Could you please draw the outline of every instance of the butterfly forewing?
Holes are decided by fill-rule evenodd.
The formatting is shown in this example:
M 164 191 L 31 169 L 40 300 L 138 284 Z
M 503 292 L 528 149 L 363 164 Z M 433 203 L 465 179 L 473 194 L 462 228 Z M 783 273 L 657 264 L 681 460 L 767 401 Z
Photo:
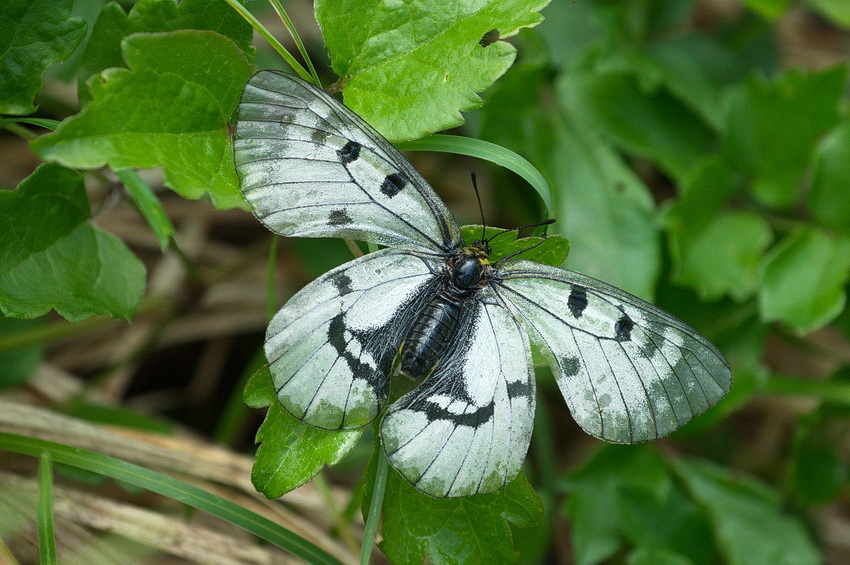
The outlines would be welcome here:
M 384 418 L 381 429 L 382 441 L 391 465 L 418 489 L 434 497 L 459 496 L 489 492 L 499 489 L 518 474 L 527 451 L 532 429 L 535 401 L 535 391 L 527 336 L 508 310 L 487 300 L 490 291 L 486 289 L 468 307 L 462 316 L 456 336 L 447 356 L 423 384 L 394 403 Z
M 731 372 L 725 358 L 709 341 L 688 325 L 660 309 L 615 287 L 581 274 L 525 260 L 517 260 L 501 267 L 496 285 L 499 295 L 510 303 L 536 343 L 547 357 L 573 416 L 587 433 L 608 441 L 630 443 L 651 440 L 669 434 L 718 402 L 731 387 Z
M 405 250 L 384 249 L 342 265 L 310 283 L 289 300 L 271 321 L 266 336 L 265 350 L 280 403 L 293 415 L 314 426 L 327 429 L 353 428 L 365 425 L 376 417 L 386 402 L 391 365 L 402 340 L 423 302 L 434 293 L 438 280 L 432 271 L 439 266 L 432 257 Z
M 251 78 L 240 101 L 237 126 L 234 136 L 234 156 L 241 189 L 259 219 L 273 231 L 285 236 L 346 237 L 387 245 L 423 245 L 436 250 L 460 243 L 460 232 L 455 220 L 424 179 L 397 150 L 360 118 L 327 93 L 294 76 L 274 71 L 260 71 Z

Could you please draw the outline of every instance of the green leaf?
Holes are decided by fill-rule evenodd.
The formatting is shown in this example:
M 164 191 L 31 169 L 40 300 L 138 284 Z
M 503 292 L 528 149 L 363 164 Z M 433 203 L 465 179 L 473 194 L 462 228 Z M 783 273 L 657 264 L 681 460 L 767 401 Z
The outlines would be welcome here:
M 721 129 L 723 116 L 719 102 L 723 87 L 738 80 L 743 70 L 739 57 L 715 38 L 692 33 L 647 45 L 646 55 L 657 69 L 661 82 L 666 90 L 698 115 L 715 130 Z
M 831 234 L 813 227 L 802 227 L 791 233 L 769 252 L 765 259 L 759 298 L 761 316 L 766 321 L 781 320 L 803 334 L 821 327 L 836 317 L 843 310 L 846 299 L 844 287 L 850 277 L 850 237 Z
M 815 167 L 811 188 L 808 197 L 809 206 L 814 217 L 827 226 L 850 232 L 850 174 L 850 121 L 845 120 L 825 138 L 817 149 Z
M 542 504 L 535 492 L 522 475 L 497 492 L 457 498 L 434 499 L 417 491 L 397 472 L 390 468 L 387 480 L 383 511 L 382 532 L 384 540 L 378 545 L 394 564 L 418 564 L 425 562 L 440 564 L 455 563 L 482 564 L 515 562 L 516 558 L 509 523 L 521 527 L 534 525 L 542 514 Z
M 693 565 L 693 561 L 678 553 L 669 550 L 658 548 L 641 547 L 630 553 L 626 562 L 629 565 Z
M 745 0 L 744 4 L 751 9 L 764 17 L 772 20 L 777 18 L 786 12 L 790 6 L 790 0 Z
M 793 482 L 795 493 L 805 504 L 827 504 L 836 499 L 839 495 L 848 478 L 847 466 L 840 458 L 834 443 L 834 437 L 817 438 L 807 434 L 797 446 L 794 452 L 792 461 L 793 467 Z
M 268 366 L 266 363 L 256 371 L 249 379 L 245 386 L 243 393 L 243 400 L 247 406 L 254 408 L 261 408 L 269 406 L 277 402 L 275 391 L 270 375 Z
M 516 252 L 525 251 L 521 254 L 522 258 L 554 266 L 559 266 L 565 261 L 569 251 L 569 241 L 564 237 L 557 235 L 549 236 L 541 243 L 542 237 L 533 237 L 517 238 L 517 233 L 513 231 L 513 235 L 500 236 L 492 241 L 491 245 L 492 251 L 490 258 L 491 263 Z M 482 225 L 470 225 L 460 228 L 466 244 L 482 239 Z M 486 227 L 485 239 L 490 239 L 500 233 L 511 231 L 500 228 Z
M 517 49 L 505 41 L 497 41 L 484 47 L 479 43 L 486 34 L 495 28 L 503 39 L 515 35 L 521 28 L 535 26 L 543 20 L 538 12 L 549 0 L 490 0 L 474 3 L 444 1 L 425 3 L 391 3 L 378 0 L 316 0 L 315 13 L 330 54 L 333 69 L 342 77 L 345 103 L 390 140 L 399 141 L 413 139 L 463 123 L 462 111 L 478 107 L 482 103 L 477 93 L 486 89 L 511 66 Z
M 130 196 L 156 237 L 161 250 L 165 250 L 176 232 L 161 203 L 152 190 L 135 170 L 125 170 L 117 173 L 119 179 L 125 187 Z
M 699 163 L 683 182 L 681 198 L 670 209 L 666 219 L 676 282 L 694 288 L 703 299 L 715 300 L 727 293 L 740 302 L 755 293 L 761 259 L 772 238 L 770 227 L 763 217 L 753 212 L 725 209 L 726 202 L 736 191 L 735 180 L 727 165 L 718 158 L 708 158 Z
M 719 548 L 725 563 L 755 565 L 813 565 L 821 563 L 821 558 L 801 519 L 783 512 L 783 503 L 779 494 L 763 483 L 737 475 L 708 462 L 677 460 L 673 466 L 677 474 L 692 495 L 707 511 L 711 519 Z
M 809 164 L 810 155 L 817 139 L 836 124 L 839 118 L 838 109 L 846 79 L 846 70 L 842 65 L 825 71 L 808 73 L 789 71 L 779 76 L 772 84 L 756 76 L 731 92 L 727 101 L 726 124 L 726 136 L 723 142 L 723 152 L 731 164 L 750 178 L 755 196 L 766 205 L 777 208 L 787 208 L 796 204 L 801 193 L 800 184 Z
M 277 498 L 310 480 L 326 466 L 334 465 L 355 446 L 364 429 L 330 431 L 308 426 L 288 413 L 278 404 L 267 366 L 253 376 L 246 389 L 246 397 L 250 398 L 252 407 L 267 402 L 270 406 L 265 420 L 258 431 L 256 441 L 262 445 L 258 447 L 252 471 L 252 482 L 257 490 L 272 499 Z
M 571 535 L 577 563 L 581 565 L 590 565 L 602 562 L 625 547 L 627 541 L 635 548 L 652 548 L 682 555 L 693 562 L 707 565 L 712 562 L 714 552 L 708 527 L 697 506 L 680 491 L 672 479 L 668 466 L 655 449 L 648 445 L 632 446 L 605 445 L 581 468 L 570 475 L 568 481 L 569 496 L 566 506 L 566 512 L 572 523 Z
M 80 64 L 80 96 L 87 102 L 90 98 L 90 94 L 84 83 L 92 74 L 98 73 L 110 67 L 120 67 L 124 65 L 121 50 L 121 41 L 132 33 L 173 31 L 181 29 L 194 29 L 215 31 L 233 40 L 246 55 L 253 57 L 252 27 L 222 0 L 184 0 L 178 4 L 173 0 L 140 0 L 127 15 L 119 4 L 112 2 L 104 6 L 95 23 Z
M 131 316 L 144 290 L 145 268 L 119 239 L 89 224 L 89 204 L 80 173 L 50 164 L 44 164 L 20 184 L 17 191 L 0 191 L 0 309 L 8 316 L 31 318 L 41 316 L 53 308 L 67 320 L 76 321 L 98 314 L 127 318 Z
M 67 120 L 55 132 L 33 140 L 32 147 L 44 159 L 58 161 L 67 166 L 93 168 L 107 164 L 114 169 L 163 167 L 166 184 L 186 198 L 199 198 L 208 192 L 216 205 L 221 208 L 246 205 L 239 193 L 232 161 L 232 149 L 228 136 L 228 122 L 252 67 L 239 48 L 230 40 L 214 32 L 189 30 L 151 34 L 137 34 L 123 39 L 122 50 L 129 69 L 109 68 L 88 82 L 94 99 L 81 113 Z
M 612 147 L 605 144 L 589 129 L 582 126 L 570 117 L 549 125 L 542 123 L 538 127 L 548 127 L 556 135 L 556 143 L 546 156 L 550 182 L 557 185 L 554 201 L 555 217 L 562 221 L 558 230 L 570 238 L 571 249 L 570 258 L 565 267 L 597 277 L 646 299 L 652 300 L 660 266 L 659 238 L 654 218 L 655 211 L 652 200 L 645 186 Z
M 834 23 L 845 28 L 850 28 L 850 5 L 844 0 L 808 0 L 808 4 L 825 16 Z
M 44 349 L 40 344 L 13 350 L 0 352 L 0 390 L 15 387 L 25 382 L 28 378 L 37 368 L 44 356 Z M 9 318 L 0 315 L 0 339 L 4 339 L 18 332 L 42 325 L 43 320 L 25 320 Z
M 544 110 L 537 92 L 545 75 L 545 69 L 521 67 L 509 72 L 495 89 L 483 111 L 482 137 L 526 155 L 543 174 L 552 189 L 553 215 L 558 221 L 549 231 L 556 229 L 570 239 L 570 257 L 565 267 L 589 274 L 648 299 L 652 299 L 660 265 L 659 244 L 653 201 L 647 189 L 612 147 L 603 142 L 593 130 L 584 126 L 570 113 L 555 114 Z
M 654 160 L 676 178 L 683 176 L 697 160 L 711 148 L 715 141 L 715 134 L 694 112 L 659 84 L 662 77 L 659 66 L 645 64 L 643 54 L 636 62 L 659 76 L 652 82 L 648 77 L 636 74 L 634 57 L 613 59 L 591 52 L 563 74 L 557 85 L 558 100 L 565 110 L 628 151 Z
M 11 114 L 27 114 L 36 110 L 34 103 L 35 96 L 43 87 L 43 78 L 47 69 L 52 63 L 64 60 L 69 57 L 86 34 L 86 23 L 78 17 L 71 17 L 72 0 L 5 0 L 0 17 L 0 113 Z

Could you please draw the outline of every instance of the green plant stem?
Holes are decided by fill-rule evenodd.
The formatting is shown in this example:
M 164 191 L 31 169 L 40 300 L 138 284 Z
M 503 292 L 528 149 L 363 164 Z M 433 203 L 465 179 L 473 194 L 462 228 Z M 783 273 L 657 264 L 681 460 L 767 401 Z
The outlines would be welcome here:
M 363 542 L 361 547 L 360 560 L 360 565 L 367 565 L 369 562 L 380 518 L 385 491 L 388 472 L 388 462 L 382 446 L 377 447 L 378 457 L 371 499 L 363 536 Z
M 305 80 L 312 82 L 313 78 L 297 61 L 275 37 L 242 5 L 236 0 L 225 0 L 227 4 L 244 18 L 269 44 L 299 76 Z
M 316 85 L 321 87 L 321 83 L 318 74 L 296 29 L 292 21 L 281 4 L 280 0 L 268 0 L 289 32 L 301 55 L 307 65 Z

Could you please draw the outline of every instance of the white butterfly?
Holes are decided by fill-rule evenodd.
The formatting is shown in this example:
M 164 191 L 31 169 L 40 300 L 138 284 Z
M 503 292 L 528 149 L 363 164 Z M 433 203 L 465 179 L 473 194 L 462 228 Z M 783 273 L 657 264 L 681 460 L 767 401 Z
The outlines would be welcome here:
M 721 352 L 693 328 L 649 303 L 588 276 L 515 257 L 490 263 L 488 243 L 480 241 L 466 247 L 455 219 L 427 182 L 389 142 L 349 109 L 322 90 L 294 76 L 274 71 L 260 71 L 251 78 L 242 95 L 234 141 L 235 161 L 242 191 L 258 219 L 273 231 L 284 236 L 352 238 L 388 247 L 341 265 L 307 285 L 282 307 L 268 326 L 265 350 L 279 401 L 287 411 L 312 426 L 332 430 L 362 427 L 382 414 L 389 398 L 389 380 L 398 356 L 401 371 L 422 384 L 388 406 L 379 433 L 390 464 L 419 490 L 437 498 L 495 491 L 517 476 L 529 445 L 536 403 L 529 337 L 548 360 L 574 418 L 587 433 L 607 441 L 631 443 L 663 437 L 716 404 L 731 387 L 731 371 Z

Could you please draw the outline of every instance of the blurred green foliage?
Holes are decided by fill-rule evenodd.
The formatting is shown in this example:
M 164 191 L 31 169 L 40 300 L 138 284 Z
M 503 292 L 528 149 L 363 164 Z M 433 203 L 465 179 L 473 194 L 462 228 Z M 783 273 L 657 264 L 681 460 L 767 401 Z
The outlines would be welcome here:
M 549 262 L 570 251 L 564 266 L 595 276 L 655 302 L 699 328 L 726 353 L 736 381 L 727 399 L 662 445 L 594 446 L 593 454 L 565 466 L 563 452 L 572 449 L 560 436 L 566 411 L 539 420 L 526 474 L 498 493 L 468 500 L 436 501 L 423 496 L 393 474 L 388 477 L 382 547 L 397 562 L 547 562 L 562 555 L 556 525 L 568 519 L 571 559 L 583 565 L 612 561 L 633 564 L 807 564 L 823 560 L 810 517 L 817 507 L 842 504 L 847 489 L 850 382 L 847 377 L 850 319 L 846 299 L 850 269 L 850 130 L 846 64 L 790 68 L 777 28 L 792 13 L 843 35 L 845 46 L 850 22 L 850 3 L 839 0 L 749 0 L 730 13 L 688 0 L 587 1 L 491 0 L 476 12 L 472 2 L 411 2 L 406 10 L 377 1 L 317 2 L 315 13 L 325 41 L 312 47 L 320 59 L 327 49 L 346 102 L 396 141 L 430 133 L 466 120 L 464 133 L 511 149 L 535 165 L 551 188 L 551 208 L 514 175 L 492 169 L 487 224 L 519 225 L 553 217 L 559 221 L 549 231 L 566 237 L 539 248 Z M 128 318 L 140 300 L 145 270 L 127 245 L 89 222 L 90 208 L 78 170 L 163 167 L 167 185 L 184 198 L 207 198 L 220 208 L 240 207 L 229 136 L 240 91 L 255 64 L 250 27 L 223 1 L 140 0 L 129 12 L 117 4 L 11 0 L 0 22 L 0 105 L 5 125 L 28 121 L 48 67 L 79 51 L 62 73 L 78 79 L 81 109 L 30 145 L 47 163 L 0 199 L 0 311 L 10 318 L 34 318 L 51 309 L 73 322 L 99 313 Z M 253 479 L 262 491 L 277 497 L 343 457 L 361 435 L 307 430 L 274 405 L 263 432 Z M 758 460 L 748 405 L 780 395 L 805 400 L 807 408 L 792 418 L 780 447 Z M 32 340 L 39 325 L 2 317 L 0 344 L 28 331 L 28 348 L 4 347 L 0 386 L 10 389 L 25 381 L 45 353 Z M 292 242 L 303 271 L 316 275 L 351 256 L 339 241 Z M 174 230 L 142 183 L 131 190 L 163 247 Z M 783 360 L 814 352 L 834 374 L 804 375 Z M 250 382 L 245 400 L 254 407 L 274 402 L 273 388 L 260 373 Z M 78 409 L 77 417 L 139 425 L 132 416 Z M 559 393 L 544 373 L 539 394 L 552 406 Z M 479 41 L 495 28 L 512 43 Z M 823 347 L 817 336 L 828 333 L 842 352 Z M 93 15 L 89 21 L 70 16 L 72 9 Z

